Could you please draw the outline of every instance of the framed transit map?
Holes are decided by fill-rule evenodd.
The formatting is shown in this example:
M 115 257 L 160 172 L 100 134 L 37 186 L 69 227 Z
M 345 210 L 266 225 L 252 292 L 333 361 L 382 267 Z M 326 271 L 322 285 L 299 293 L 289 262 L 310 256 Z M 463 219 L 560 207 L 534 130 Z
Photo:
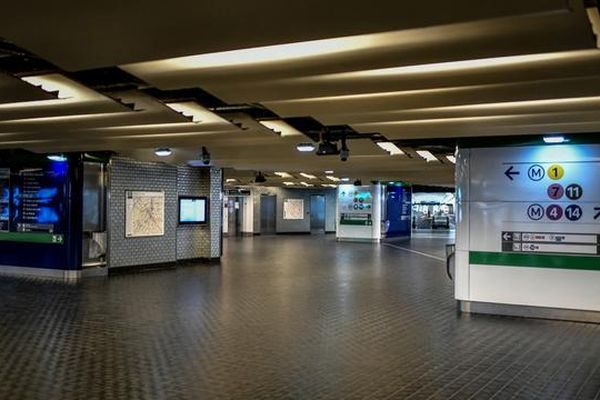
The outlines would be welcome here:
M 161 191 L 152 192 L 148 191 L 125 191 L 125 234 L 126 238 L 137 237 L 164 236 L 165 230 L 165 194 Z

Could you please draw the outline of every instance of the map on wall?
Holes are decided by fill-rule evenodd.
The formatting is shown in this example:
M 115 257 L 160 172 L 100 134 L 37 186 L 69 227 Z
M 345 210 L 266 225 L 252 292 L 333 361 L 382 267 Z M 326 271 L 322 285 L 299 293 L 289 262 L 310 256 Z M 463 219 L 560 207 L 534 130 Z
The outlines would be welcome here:
M 160 236 L 164 236 L 165 216 L 165 197 L 164 192 L 126 191 L 125 228 L 125 237 L 137 237 Z
M 304 199 L 285 199 L 283 205 L 283 219 L 288 220 L 300 220 L 304 219 Z

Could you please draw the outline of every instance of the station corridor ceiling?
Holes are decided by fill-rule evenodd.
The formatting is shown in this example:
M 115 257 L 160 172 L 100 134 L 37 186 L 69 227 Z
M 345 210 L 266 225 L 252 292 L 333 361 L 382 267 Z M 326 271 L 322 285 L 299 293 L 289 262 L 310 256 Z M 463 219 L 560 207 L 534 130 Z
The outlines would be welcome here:
M 73 0 L 50 2 L 10 2 L 0 16 L 0 149 L 24 149 L 37 152 L 113 151 L 140 159 L 158 159 L 152 150 L 157 147 L 173 148 L 169 163 L 197 162 L 202 145 L 209 149 L 214 164 L 227 169 L 227 177 L 249 182 L 255 171 L 306 173 L 322 178 L 324 170 L 335 170 L 338 176 L 377 180 L 400 180 L 422 184 L 452 184 L 454 167 L 450 156 L 458 139 L 506 136 L 597 132 L 600 127 L 600 52 L 598 48 L 598 5 L 594 1 L 538 0 L 371 1 L 319 1 L 201 2 L 188 0 L 129 2 L 110 0 L 88 4 Z M 338 157 L 298 153 L 296 144 L 324 138 L 336 142 L 347 137 L 351 158 L 343 163 Z M 392 155 L 376 143 L 392 142 L 402 151 Z M 416 151 L 429 150 L 436 158 L 427 162 Z M 273 183 L 286 179 L 271 175 Z

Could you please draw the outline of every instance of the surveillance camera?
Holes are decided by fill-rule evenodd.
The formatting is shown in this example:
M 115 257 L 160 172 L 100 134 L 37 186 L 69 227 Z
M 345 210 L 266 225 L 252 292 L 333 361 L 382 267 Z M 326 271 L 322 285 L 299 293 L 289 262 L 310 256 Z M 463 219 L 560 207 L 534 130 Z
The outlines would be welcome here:
M 206 147 L 203 146 L 202 149 L 202 154 L 201 158 L 204 165 L 209 165 L 211 160 L 211 157 L 209 152 L 207 151 Z
M 349 150 L 347 149 L 344 149 L 340 150 L 340 160 L 344 162 L 348 160 L 349 156 Z

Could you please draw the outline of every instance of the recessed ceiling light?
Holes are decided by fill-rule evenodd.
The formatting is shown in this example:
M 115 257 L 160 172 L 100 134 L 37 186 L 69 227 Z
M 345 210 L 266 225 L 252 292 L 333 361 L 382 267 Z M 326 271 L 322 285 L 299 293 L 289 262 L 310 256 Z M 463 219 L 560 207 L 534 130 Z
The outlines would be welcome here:
M 274 172 L 274 174 L 282 178 L 291 178 L 294 177 L 290 174 L 286 172 Z
M 557 136 L 551 135 L 553 136 L 545 136 L 543 137 L 543 141 L 547 144 L 559 144 L 563 143 L 568 142 L 568 138 L 567 140 L 564 136 Z
M 338 178 L 334 176 L 326 176 L 325 178 L 330 180 L 334 182 L 336 182 L 340 181 L 340 178 Z
M 391 155 L 402 155 L 405 153 L 393 143 L 391 142 L 377 142 L 377 145 L 381 148 L 386 151 Z
M 154 151 L 155 155 L 161 157 L 167 157 L 171 155 L 172 154 L 172 150 L 169 148 L 156 148 Z
M 292 127 L 292 126 L 281 120 L 263 120 L 258 122 L 269 129 L 277 133 L 281 134 L 282 137 L 295 136 L 303 136 L 303 133 Z
M 318 178 L 314 175 L 309 174 L 305 173 L 301 172 L 303 173 L 300 173 L 300 175 L 308 179 L 315 179 Z
M 298 151 L 303 152 L 311 152 L 315 150 L 315 145 L 312 143 L 298 143 L 296 147 Z
M 47 156 L 47 160 L 48 159 L 55 162 L 65 162 L 67 161 L 67 157 L 62 154 L 51 154 Z
M 456 157 L 453 155 L 448 155 L 447 154 L 446 159 L 449 161 L 454 164 L 456 163 Z
M 419 156 L 423 158 L 428 162 L 437 161 L 439 161 L 432 153 L 426 150 L 419 150 L 417 151 L 416 151 Z

